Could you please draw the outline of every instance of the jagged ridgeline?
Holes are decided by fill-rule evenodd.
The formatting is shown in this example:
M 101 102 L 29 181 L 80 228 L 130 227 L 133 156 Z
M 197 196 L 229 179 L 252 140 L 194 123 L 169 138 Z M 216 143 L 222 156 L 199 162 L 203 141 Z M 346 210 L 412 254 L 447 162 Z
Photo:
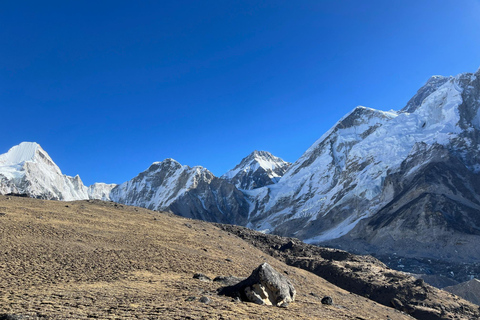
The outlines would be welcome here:
M 400 257 L 407 259 L 421 259 L 474 265 L 480 261 L 480 252 L 476 245 L 480 239 L 480 113 L 480 70 L 475 73 L 464 73 L 454 77 L 434 76 L 416 93 L 403 109 L 396 111 L 381 111 L 359 106 L 343 117 L 296 161 L 290 164 L 266 152 L 255 151 L 219 179 L 205 168 L 184 166 L 171 159 L 154 163 L 148 169 L 132 179 L 119 185 L 95 184 L 89 187 L 84 186 L 79 177 L 72 178 L 64 175 L 44 150 L 37 143 L 21 143 L 0 157 L 0 189 L 2 193 L 20 193 L 39 198 L 67 200 L 82 199 L 101 199 L 158 210 L 168 210 L 179 215 L 216 222 L 238 224 L 269 233 L 296 237 L 308 243 L 329 245 L 361 253 Z M 467 277 L 480 272 L 473 269 L 461 276 Z M 395 258 L 391 264 L 405 265 Z M 430 272 L 420 265 L 418 272 Z

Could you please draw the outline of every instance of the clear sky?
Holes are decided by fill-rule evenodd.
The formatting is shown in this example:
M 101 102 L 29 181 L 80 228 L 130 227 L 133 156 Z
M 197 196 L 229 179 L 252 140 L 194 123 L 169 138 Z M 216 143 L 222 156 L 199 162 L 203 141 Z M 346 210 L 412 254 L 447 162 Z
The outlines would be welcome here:
M 462 72 L 475 72 L 480 66 L 480 0 L 397 0 L 361 1 L 357 0 L 273 1 L 120 1 L 17 1 L 0 1 L 0 154 L 23 141 L 37 141 L 67 175 L 79 174 L 86 185 L 96 182 L 121 183 L 134 177 L 153 162 L 173 158 L 188 166 L 202 165 L 218 176 L 230 169 L 253 150 L 266 150 L 288 161 L 294 161 L 342 116 L 358 105 L 384 110 L 400 109 L 431 75 L 455 75 Z

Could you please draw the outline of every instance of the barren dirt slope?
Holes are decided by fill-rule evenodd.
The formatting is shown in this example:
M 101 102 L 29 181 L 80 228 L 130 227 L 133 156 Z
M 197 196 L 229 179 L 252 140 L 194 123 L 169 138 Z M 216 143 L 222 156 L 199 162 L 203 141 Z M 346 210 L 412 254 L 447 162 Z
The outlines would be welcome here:
M 191 220 L 138 208 L 97 201 L 60 202 L 14 197 L 0 196 L 0 314 L 21 315 L 25 319 L 84 319 L 88 318 L 111 319 L 383 319 L 412 319 L 404 314 L 343 290 L 308 272 L 284 264 L 253 247 L 237 237 L 204 222 Z M 269 307 L 234 301 L 230 298 L 216 295 L 218 283 L 201 281 L 193 278 L 194 273 L 201 272 L 212 278 L 221 275 L 248 276 L 252 270 L 265 260 L 280 272 L 288 273 L 297 290 L 297 301 L 286 308 Z M 334 305 L 322 305 L 319 300 L 327 294 L 333 298 Z M 198 301 L 204 295 L 212 301 L 207 304 Z

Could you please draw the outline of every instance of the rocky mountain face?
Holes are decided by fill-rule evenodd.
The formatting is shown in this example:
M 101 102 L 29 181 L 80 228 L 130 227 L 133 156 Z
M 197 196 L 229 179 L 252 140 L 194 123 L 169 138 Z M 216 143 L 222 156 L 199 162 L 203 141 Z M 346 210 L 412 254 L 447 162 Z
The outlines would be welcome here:
M 403 133 L 415 137 L 415 142 L 406 156 L 402 158 L 398 166 L 390 166 L 376 198 L 379 204 L 374 214 L 370 215 L 355 225 L 349 233 L 335 239 L 328 239 L 322 243 L 358 252 L 368 252 L 383 256 L 395 254 L 398 258 L 393 260 L 405 259 L 405 263 L 394 262 L 408 267 L 412 260 L 418 258 L 439 260 L 452 263 L 450 274 L 459 282 L 473 275 L 478 275 L 480 256 L 476 243 L 480 240 L 480 178 L 479 172 L 480 104 L 480 72 L 475 74 L 464 74 L 448 79 L 420 103 L 410 103 L 397 118 L 401 117 L 408 121 L 409 117 L 417 120 L 420 128 Z M 415 271 L 419 273 L 436 273 L 436 267 L 424 261 Z M 470 269 L 471 273 L 458 277 L 457 269 Z M 468 264 L 467 268 L 461 267 L 460 263 Z
M 290 167 L 278 184 L 257 191 L 249 227 L 277 234 L 297 237 L 309 243 L 320 243 L 363 253 L 390 254 L 408 258 L 420 257 L 459 262 L 479 262 L 480 258 L 476 245 L 480 239 L 480 181 L 479 177 L 480 105 L 480 70 L 475 74 L 464 74 L 454 77 L 432 77 L 400 112 L 383 112 L 362 107 L 357 108 L 341 120 Z
M 293 164 L 277 184 L 262 189 L 253 194 L 255 206 L 252 210 L 249 227 L 289 236 L 295 234 L 303 239 L 307 239 L 322 234 L 328 238 L 327 232 L 341 223 L 345 230 L 336 230 L 334 237 L 339 232 L 347 233 L 350 226 L 367 214 L 365 211 L 372 210 L 370 201 L 375 193 L 375 186 L 381 178 L 375 168 L 367 168 L 367 164 L 362 162 L 363 156 L 355 156 L 352 162 L 349 156 L 353 148 L 385 123 L 397 116 L 396 113 L 379 111 L 363 107 L 358 107 L 342 119 L 305 152 L 303 156 Z M 316 217 L 330 211 L 335 211 L 335 214 L 330 215 L 320 224 L 312 224 Z M 352 204 L 345 203 L 345 196 L 355 198 L 358 209 L 354 213 L 350 208 Z M 363 177 L 354 175 L 358 170 L 369 169 L 375 172 Z M 366 161 L 378 166 L 382 166 L 371 158 Z
M 186 217 L 216 222 L 246 224 L 249 205 L 240 191 L 232 184 L 216 177 L 208 170 L 199 166 L 191 168 L 184 166 L 172 159 L 168 159 L 162 162 L 153 163 L 147 170 L 141 173 L 136 177 L 112 189 L 110 199 L 116 202 L 143 207 L 154 210 L 169 210 L 178 215 Z
M 291 164 L 279 158 L 274 156 L 270 153 L 265 151 L 255 151 L 246 157 L 234 168 L 220 177 L 232 183 L 239 189 L 242 190 L 250 190 L 277 183 L 287 170 Z

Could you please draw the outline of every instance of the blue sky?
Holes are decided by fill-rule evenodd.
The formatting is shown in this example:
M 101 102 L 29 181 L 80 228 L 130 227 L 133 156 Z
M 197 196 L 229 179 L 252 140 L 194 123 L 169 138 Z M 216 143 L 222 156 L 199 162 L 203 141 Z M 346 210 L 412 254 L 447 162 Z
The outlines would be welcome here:
M 292 163 L 343 115 L 358 105 L 385 110 L 400 109 L 431 75 L 455 75 L 462 72 L 475 72 L 480 66 L 480 0 L 380 1 L 219 1 L 19 1 L 0 1 L 0 154 L 22 141 L 37 141 L 67 175 L 79 175 L 87 185 L 96 182 L 121 183 L 132 178 L 155 161 L 173 158 L 187 166 L 201 165 L 220 176 L 253 150 L 266 150 Z

